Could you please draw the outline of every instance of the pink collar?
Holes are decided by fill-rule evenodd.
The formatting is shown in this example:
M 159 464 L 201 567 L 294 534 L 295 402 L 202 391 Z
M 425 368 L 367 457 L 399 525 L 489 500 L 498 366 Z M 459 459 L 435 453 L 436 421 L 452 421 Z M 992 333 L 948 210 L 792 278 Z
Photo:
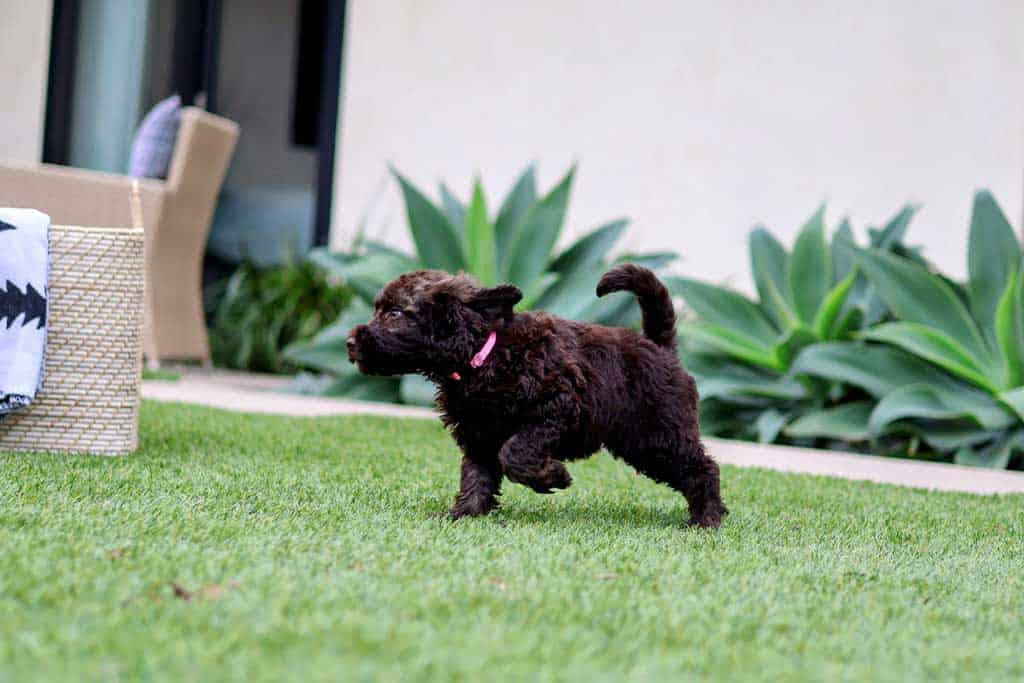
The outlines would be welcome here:
M 478 368 L 482 366 L 489 356 L 496 344 L 497 338 L 496 331 L 492 331 L 489 335 L 484 345 L 473 357 L 470 362 L 470 367 L 474 368 Z M 457 372 L 453 372 L 450 376 L 452 379 L 461 380 L 461 375 Z

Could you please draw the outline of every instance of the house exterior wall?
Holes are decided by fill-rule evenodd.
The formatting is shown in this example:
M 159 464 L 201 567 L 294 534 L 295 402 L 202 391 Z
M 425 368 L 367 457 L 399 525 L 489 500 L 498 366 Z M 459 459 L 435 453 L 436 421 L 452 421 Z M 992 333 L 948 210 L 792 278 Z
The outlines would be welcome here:
M 635 221 L 623 247 L 648 250 L 675 249 L 684 256 L 677 271 L 749 287 L 745 235 L 754 223 L 764 223 L 790 242 L 804 220 L 825 200 L 830 227 L 848 213 L 858 229 L 883 221 L 907 201 L 923 204 L 909 234 L 943 268 L 962 275 L 971 195 L 978 186 L 992 189 L 1015 223 L 1021 221 L 1024 155 L 1024 3 L 1014 0 L 870 0 L 860 3 L 811 0 L 764 3 L 734 0 L 711 3 L 694 0 L 569 0 L 482 4 L 473 0 L 351 0 L 348 6 L 332 243 L 344 246 L 359 224 L 397 245 L 407 245 L 400 197 L 386 170 L 391 163 L 432 192 L 442 178 L 466 196 L 473 175 L 480 172 L 494 198 L 503 194 L 526 162 L 538 160 L 542 187 L 550 187 L 574 160 L 580 164 L 568 225 L 573 235 L 624 214 Z
M 52 0 L 0 0 L 0 91 L 2 98 L 0 109 L 0 159 L 28 162 L 35 162 L 41 160 L 45 117 L 45 101 L 48 78 L 52 8 Z

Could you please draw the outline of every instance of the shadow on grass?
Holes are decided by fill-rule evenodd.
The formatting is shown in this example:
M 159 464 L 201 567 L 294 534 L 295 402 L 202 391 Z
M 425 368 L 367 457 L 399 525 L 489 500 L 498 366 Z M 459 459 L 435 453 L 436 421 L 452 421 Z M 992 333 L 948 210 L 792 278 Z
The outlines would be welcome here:
M 583 524 L 608 528 L 687 528 L 688 511 L 684 501 L 677 505 L 653 505 L 633 504 L 608 501 L 579 501 L 558 505 L 523 504 L 523 501 L 511 501 L 503 503 L 489 515 L 476 518 L 464 518 L 451 523 L 456 524 L 467 522 L 471 524 L 486 523 L 502 526 L 544 526 L 548 525 L 566 527 Z M 447 518 L 449 501 L 447 497 L 443 502 L 435 500 L 426 500 L 416 506 L 416 511 L 428 518 Z

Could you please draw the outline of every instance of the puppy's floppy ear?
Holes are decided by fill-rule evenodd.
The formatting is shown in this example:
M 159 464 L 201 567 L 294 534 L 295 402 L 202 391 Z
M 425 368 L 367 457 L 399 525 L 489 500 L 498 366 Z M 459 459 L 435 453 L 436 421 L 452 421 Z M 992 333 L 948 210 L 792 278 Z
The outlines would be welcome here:
M 442 289 L 433 294 L 430 300 L 431 304 L 429 308 L 434 319 L 445 324 L 452 324 L 461 318 L 460 311 L 462 307 L 462 302 L 456 294 L 446 289 Z
M 467 302 L 468 306 L 482 315 L 494 319 L 503 318 L 507 320 L 512 318 L 514 306 L 522 299 L 523 295 L 519 288 L 510 284 L 503 284 L 489 288 L 480 288 L 473 293 Z

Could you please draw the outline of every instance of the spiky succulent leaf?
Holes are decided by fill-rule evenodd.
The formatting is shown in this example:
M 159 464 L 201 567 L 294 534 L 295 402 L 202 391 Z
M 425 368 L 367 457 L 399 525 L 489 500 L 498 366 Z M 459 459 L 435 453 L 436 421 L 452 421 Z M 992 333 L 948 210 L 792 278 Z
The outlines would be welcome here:
M 980 191 L 975 195 L 971 219 L 968 248 L 968 266 L 969 278 L 967 287 L 972 311 L 992 349 L 997 347 L 996 322 L 996 313 L 1001 298 L 1011 277 L 1017 270 L 1021 262 L 1021 248 L 1007 219 L 993 196 L 988 191 Z
M 614 259 L 613 264 L 630 263 L 647 268 L 651 270 L 657 270 L 665 267 L 679 259 L 679 254 L 672 252 L 654 252 L 645 254 L 626 253 L 620 255 Z
M 995 319 L 995 335 L 1002 357 L 1005 369 L 1004 388 L 1024 386 L 1024 263 L 1017 270 L 1012 273 L 998 304 Z
M 446 215 L 429 200 L 413 185 L 396 170 L 392 169 L 392 173 L 399 182 L 404 198 L 410 229 L 420 261 L 425 267 L 457 272 L 465 268 L 463 250 L 456 231 Z
M 446 184 L 442 182 L 439 189 L 442 203 L 442 208 L 450 223 L 454 228 L 460 242 L 465 243 L 466 223 L 467 208 L 451 191 Z
M 902 387 L 888 394 L 877 404 L 872 412 L 869 424 L 873 433 L 881 434 L 889 424 L 901 419 L 968 420 L 985 429 L 1000 430 L 1012 426 L 1016 421 L 1015 417 L 989 395 L 972 390 L 952 394 L 924 384 L 916 384 Z
M 678 326 L 678 330 L 681 335 L 693 341 L 710 347 L 756 366 L 778 371 L 783 371 L 784 367 L 773 350 L 746 336 L 731 329 L 716 325 L 684 322 Z
M 919 323 L 905 322 L 893 322 L 879 325 L 864 332 L 862 336 L 869 340 L 887 343 L 899 347 L 935 364 L 944 369 L 990 391 L 997 391 L 1000 377 L 990 377 L 985 373 L 996 371 L 995 367 L 983 367 L 954 340 L 939 330 Z
M 546 270 L 553 249 L 561 232 L 570 195 L 575 171 L 574 166 L 551 192 L 531 207 L 522 218 L 516 233 L 515 240 L 511 245 L 507 271 L 505 279 L 518 284 L 530 283 Z
M 856 245 L 851 224 L 848 218 L 844 217 L 832 238 L 831 249 L 831 255 L 833 266 L 833 282 L 837 283 L 849 275 L 856 265 L 856 261 L 853 251 L 844 247 Z
M 874 403 L 869 401 L 858 401 L 830 408 L 815 411 L 805 414 L 785 427 L 785 435 L 797 438 L 823 438 L 854 442 L 869 440 L 873 436 L 868 424 Z
M 805 324 L 811 324 L 831 284 L 831 256 L 825 239 L 824 228 L 824 207 L 822 205 L 803 227 L 797 237 L 789 263 L 787 274 L 788 299 L 793 302 L 795 311 Z
M 905 322 L 918 323 L 935 329 L 951 339 L 962 347 L 963 354 L 973 359 L 976 366 L 985 368 L 991 361 L 987 347 L 970 313 L 949 286 L 938 277 L 919 265 L 885 252 L 873 249 L 860 252 L 860 265 L 880 298 Z
M 550 287 L 546 289 L 534 303 L 534 308 L 547 311 L 558 316 L 571 319 L 578 319 L 580 315 L 594 300 L 594 291 L 605 269 L 599 265 L 597 267 L 579 268 L 560 276 Z
M 466 231 L 465 235 L 467 268 L 484 286 L 493 286 L 497 281 L 497 268 L 494 225 L 488 219 L 486 202 L 482 185 L 478 179 L 475 184 L 471 203 L 466 216 Z
M 871 240 L 871 247 L 891 251 L 897 248 L 902 242 L 910 222 L 917 210 L 916 206 L 906 205 L 894 216 L 889 221 L 883 229 L 874 233 Z
M 957 464 L 1005 470 L 1015 452 L 1024 452 L 1024 429 L 1010 431 L 998 437 L 986 446 L 981 448 L 966 446 L 962 447 L 956 452 L 954 460 Z
M 857 271 L 853 270 L 846 275 L 844 279 L 840 281 L 831 288 L 814 317 L 812 328 L 818 339 L 828 339 L 832 331 L 857 276 Z
M 762 443 L 771 443 L 775 442 L 787 421 L 787 416 L 779 410 L 773 408 L 764 411 L 760 414 L 754 424 L 757 435 L 758 441 Z
M 515 242 L 523 219 L 536 202 L 537 198 L 535 166 L 531 163 L 517 180 L 500 207 L 495 223 L 495 232 L 496 254 L 499 271 L 499 279 L 508 280 L 507 266 L 512 246 Z
M 621 236 L 630 221 L 626 219 L 619 219 L 601 226 L 586 234 L 559 255 L 551 264 L 550 270 L 559 273 L 569 273 L 575 270 L 591 268 L 605 262 L 609 252 Z
M 689 373 L 696 379 L 701 397 L 705 399 L 716 398 L 735 400 L 745 396 L 788 402 L 810 398 L 808 387 L 790 377 L 757 369 L 748 365 L 736 362 L 723 355 L 695 353 L 684 350 L 680 352 L 684 365 Z
M 769 347 L 774 344 L 779 336 L 778 331 L 760 308 L 737 292 L 689 278 L 679 277 L 667 277 L 662 280 L 671 293 L 682 297 L 686 303 L 699 317 L 702 322 L 722 327 L 762 347 Z
M 787 291 L 786 278 L 789 256 L 780 242 L 763 227 L 756 227 L 749 236 L 750 265 L 762 308 L 770 315 L 777 326 L 781 328 L 791 327 L 796 317 L 791 302 L 785 299 L 782 293 Z

